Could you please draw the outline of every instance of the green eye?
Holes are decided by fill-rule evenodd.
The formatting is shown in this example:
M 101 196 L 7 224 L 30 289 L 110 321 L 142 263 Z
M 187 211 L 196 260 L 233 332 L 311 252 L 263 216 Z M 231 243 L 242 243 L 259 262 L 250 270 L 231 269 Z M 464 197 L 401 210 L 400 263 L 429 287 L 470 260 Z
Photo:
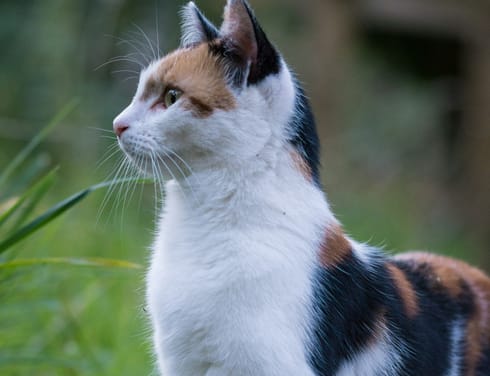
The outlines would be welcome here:
M 177 100 L 181 97 L 182 93 L 180 90 L 174 89 L 170 89 L 168 90 L 167 90 L 164 96 L 164 103 L 167 108 L 174 104 Z

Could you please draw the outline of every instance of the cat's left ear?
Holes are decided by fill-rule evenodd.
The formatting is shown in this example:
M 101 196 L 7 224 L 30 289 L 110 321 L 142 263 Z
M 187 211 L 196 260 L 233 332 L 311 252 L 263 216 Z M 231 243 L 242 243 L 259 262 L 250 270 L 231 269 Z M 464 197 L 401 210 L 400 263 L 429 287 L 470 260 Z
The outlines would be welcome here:
M 237 69 L 242 69 L 242 74 L 238 74 L 235 79 L 235 84 L 241 85 L 246 77 L 247 84 L 256 84 L 271 74 L 277 74 L 280 70 L 280 56 L 268 39 L 258 22 L 251 8 L 246 0 L 228 0 L 225 10 L 224 21 L 221 27 L 220 34 L 227 50 L 225 54 L 235 65 Z
M 182 29 L 181 46 L 186 47 L 205 42 L 209 42 L 218 37 L 219 31 L 203 14 L 192 1 L 185 5 L 181 11 L 182 23 Z

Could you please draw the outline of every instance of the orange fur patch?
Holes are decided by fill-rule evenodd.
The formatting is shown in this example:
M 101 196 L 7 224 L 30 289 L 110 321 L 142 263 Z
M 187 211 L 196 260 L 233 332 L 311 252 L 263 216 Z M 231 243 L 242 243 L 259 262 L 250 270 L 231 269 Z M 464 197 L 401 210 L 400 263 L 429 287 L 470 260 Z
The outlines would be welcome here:
M 304 176 L 306 180 L 311 182 L 313 180 L 312 177 L 312 172 L 310 167 L 302 156 L 296 150 L 292 150 L 290 153 L 293 162 L 296 169 Z
M 467 371 L 466 375 L 474 375 L 482 355 L 483 349 L 490 344 L 490 278 L 480 270 L 461 261 L 436 255 L 418 252 L 396 256 L 400 259 L 428 265 L 432 268 L 435 288 L 443 287 L 449 293 L 452 298 L 457 299 L 460 294 L 463 293 L 463 283 L 468 286 L 474 298 L 475 311 L 473 316 L 469 319 L 466 330 L 466 341 L 467 345 L 465 357 Z
M 490 279 L 484 273 L 477 269 L 464 264 L 467 268 L 463 268 L 465 275 L 465 281 L 469 286 L 475 298 L 475 312 L 468 322 L 466 339 L 468 346 L 466 356 L 468 375 L 475 374 L 478 363 L 481 358 L 483 348 L 490 344 Z
M 215 109 L 230 110 L 236 106 L 235 98 L 227 86 L 225 75 L 216 56 L 210 52 L 207 44 L 202 44 L 192 48 L 178 50 L 166 56 L 160 61 L 155 73 L 147 80 L 142 96 L 144 100 L 156 95 L 163 95 L 166 88 L 177 88 L 183 92 L 181 100 L 185 101 L 184 108 L 191 110 L 195 116 L 203 118 L 208 117 Z
M 386 266 L 389 271 L 402 300 L 404 305 L 407 316 L 411 318 L 415 317 L 419 311 L 418 301 L 415 290 L 403 271 L 393 264 L 387 263 Z
M 396 259 L 408 261 L 414 263 L 417 268 L 422 265 L 426 265 L 430 267 L 431 271 L 430 275 L 428 275 L 431 288 L 438 290 L 443 290 L 453 298 L 457 298 L 463 291 L 463 280 L 460 274 L 459 268 L 459 264 L 467 265 L 461 262 L 441 256 L 420 252 L 412 252 L 395 256 Z
M 320 260 L 321 264 L 325 267 L 332 267 L 342 262 L 346 257 L 352 253 L 352 249 L 350 243 L 344 234 L 341 227 L 337 225 L 327 229 L 326 236 L 321 248 L 320 255 Z

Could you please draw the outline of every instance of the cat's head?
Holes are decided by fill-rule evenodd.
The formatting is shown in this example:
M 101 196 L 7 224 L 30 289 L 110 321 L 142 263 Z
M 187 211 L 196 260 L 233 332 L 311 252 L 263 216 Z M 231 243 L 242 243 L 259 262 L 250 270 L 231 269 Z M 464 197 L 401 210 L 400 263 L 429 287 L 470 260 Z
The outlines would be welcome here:
M 153 62 L 141 73 L 137 90 L 132 102 L 114 121 L 114 128 L 121 147 L 130 158 L 141 165 L 151 162 L 162 163 L 172 167 L 173 162 L 184 159 L 195 169 L 224 165 L 235 166 L 253 163 L 253 158 L 290 146 L 296 148 L 310 166 L 310 170 L 315 174 L 317 159 L 316 134 L 307 102 L 295 83 L 281 56 L 269 41 L 245 0 L 228 0 L 225 10 L 223 23 L 219 29 L 208 20 L 191 1 L 183 10 L 183 33 L 181 47 L 157 61 Z M 306 129 L 308 121 L 312 129 Z M 315 145 L 306 145 L 311 140 Z

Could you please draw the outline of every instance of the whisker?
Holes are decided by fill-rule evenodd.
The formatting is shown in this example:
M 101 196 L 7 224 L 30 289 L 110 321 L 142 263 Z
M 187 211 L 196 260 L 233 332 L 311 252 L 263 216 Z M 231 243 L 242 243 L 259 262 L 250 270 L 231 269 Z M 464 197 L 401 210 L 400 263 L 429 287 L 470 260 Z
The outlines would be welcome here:
M 114 134 L 114 131 L 111 129 L 109 129 L 94 127 L 91 126 L 86 128 L 90 129 L 104 132 L 107 132 L 113 134 Z
M 146 55 L 144 50 L 146 47 L 146 45 L 140 41 L 133 39 L 128 39 L 118 38 L 119 40 L 118 45 L 126 44 L 137 51 L 137 52 L 144 60 L 146 65 L 147 65 L 151 62 L 151 58 Z
M 147 65 L 151 62 L 151 58 L 148 56 L 147 52 L 147 48 L 146 44 L 139 40 L 135 38 L 127 39 L 118 37 L 114 37 L 119 41 L 115 44 L 119 45 L 123 45 L 125 44 L 137 51 L 138 52 L 132 53 L 134 54 L 141 57 L 144 61 L 146 66 Z M 131 35 L 131 32 L 127 33 Z
M 179 182 L 176 178 L 172 171 L 163 159 L 162 157 L 156 154 L 155 153 L 155 157 L 159 160 L 158 161 L 162 163 L 165 168 L 169 173 L 171 176 L 173 180 L 175 180 L 179 187 L 183 195 L 187 198 L 186 195 L 186 193 L 182 187 Z
M 159 200 L 158 204 L 160 204 L 163 202 L 165 189 L 165 178 L 163 173 L 158 163 L 156 163 L 157 170 L 158 172 L 160 177 L 158 187 L 159 185 L 159 189 L 158 191 L 159 197 L 158 195 Z
M 109 64 L 117 62 L 125 61 L 131 63 L 133 63 L 139 65 L 141 69 L 144 69 L 145 65 L 139 61 L 129 57 L 134 54 L 129 54 L 127 55 L 119 56 L 112 58 L 105 62 L 99 65 L 95 68 L 94 67 L 94 71 L 96 71 Z
M 113 201 L 111 208 L 109 212 L 109 217 L 116 216 L 121 205 L 122 193 L 125 187 L 128 182 L 126 181 L 131 178 L 128 173 L 132 162 L 126 157 L 124 161 L 124 168 L 122 174 L 124 181 L 118 185 L 117 192 Z M 120 218 L 120 225 L 122 226 L 124 217 L 123 219 L 124 212 L 121 212 Z M 122 232 L 122 227 L 121 230 Z
M 119 148 L 117 143 L 116 143 L 112 145 L 104 152 L 104 153 L 99 162 L 97 162 L 95 170 L 97 171 L 103 165 L 118 153 L 119 153 Z
M 130 169 L 128 170 L 129 176 L 134 178 L 134 181 L 130 181 L 126 184 L 125 191 L 122 202 L 120 221 L 121 231 L 123 230 L 124 217 L 124 213 L 126 212 L 127 205 L 130 202 L 134 192 L 134 188 L 135 188 L 137 183 L 136 179 L 137 179 L 139 175 L 138 168 L 140 161 L 138 156 L 131 165 L 130 163 Z
M 168 153 L 164 150 L 162 150 L 162 151 L 169 160 L 175 165 L 180 174 L 181 174 L 187 185 L 191 191 L 193 197 L 196 203 L 199 203 L 196 193 L 189 181 L 186 175 L 182 169 Z
M 126 69 L 118 69 L 120 70 L 115 70 L 111 71 L 112 74 L 119 73 L 133 73 L 137 75 L 141 74 L 140 73 L 140 72 L 134 70 Z
M 157 215 L 158 211 L 157 205 L 158 199 L 157 187 L 158 181 L 157 183 L 158 178 L 155 167 L 155 163 L 154 162 L 153 157 L 150 153 L 150 158 L 151 164 L 152 174 L 154 177 L 155 181 L 153 185 L 154 195 L 153 194 L 154 204 L 154 208 L 155 222 L 156 224 L 158 213 Z
M 142 212 L 141 211 L 141 205 L 143 197 L 144 185 L 145 184 L 140 184 L 139 194 L 138 205 L 138 213 Z M 143 169 L 145 178 L 147 175 L 147 168 L 148 160 L 149 159 L 145 158 L 144 163 L 144 169 Z
M 126 179 L 129 177 L 127 172 L 131 164 L 131 162 L 125 154 L 124 159 L 120 170 L 113 181 L 115 183 L 111 185 L 111 194 L 113 194 L 117 191 L 115 199 L 112 203 L 111 211 L 110 209 L 109 213 L 109 217 L 113 215 L 114 211 L 119 207 L 120 198 L 120 194 L 123 188 L 126 183 L 125 181 L 119 183 L 116 181 Z
M 117 140 L 116 136 L 112 135 L 100 135 L 99 137 L 104 139 L 108 139 L 113 141 L 117 141 Z
M 155 17 L 156 35 L 156 44 L 158 56 L 158 59 L 160 59 L 161 55 L 160 47 L 159 34 L 159 30 L 158 9 L 158 2 L 155 2 Z
M 159 193 L 163 192 L 163 185 L 165 181 L 164 175 L 162 173 L 161 169 L 159 168 L 158 161 L 158 156 L 152 151 L 150 155 L 151 155 L 151 159 L 155 167 L 156 171 L 156 176 L 159 189 Z
M 193 170 L 187 162 L 177 153 L 166 147 L 162 145 L 159 146 L 166 151 L 168 153 L 170 153 L 177 157 L 179 161 L 181 161 L 185 167 L 189 172 L 197 178 L 197 176 L 194 172 Z M 197 182 L 200 184 L 200 181 Z
M 117 45 L 127 44 L 129 46 L 137 51 L 136 53 L 132 53 L 132 55 L 138 55 L 142 57 L 146 64 L 147 65 L 150 63 L 151 59 L 150 60 L 144 50 L 148 47 L 145 44 L 140 41 L 136 39 L 127 39 L 111 35 L 105 35 L 116 40 L 117 40 Z M 137 47 L 140 46 L 141 48 Z
M 134 23 L 133 24 L 141 33 L 148 43 L 151 50 L 152 51 L 154 60 L 158 59 L 157 58 L 157 54 L 155 52 L 153 44 L 150 40 L 146 33 L 144 31 L 141 27 Z
M 166 164 L 161 159 L 156 153 L 152 152 L 152 156 L 153 156 L 155 161 L 155 165 L 157 169 L 160 172 L 159 179 L 160 192 L 162 190 L 161 188 L 163 183 L 165 182 L 165 179 L 161 169 L 160 170 L 159 166 L 161 162 L 165 167 L 165 169 L 169 174 L 174 181 L 176 179 Z
M 105 209 L 108 203 L 110 197 L 115 187 L 115 183 L 121 172 L 126 161 L 126 157 L 123 153 L 117 163 L 118 167 L 109 173 L 108 177 L 104 180 L 112 182 L 107 189 L 101 204 L 98 211 L 96 218 L 96 225 L 98 224 Z
M 129 196 L 128 201 L 131 201 L 134 195 L 136 188 L 138 185 L 138 180 L 136 180 L 143 176 L 142 175 L 142 166 L 143 168 L 142 161 L 142 157 L 138 157 L 135 162 L 132 173 L 135 178 L 133 181 L 128 183 Z M 125 202 L 126 200 L 126 195 L 125 197 Z
M 131 79 L 135 79 L 138 80 L 139 78 L 140 77 L 130 76 L 122 80 L 122 82 L 125 82 Z
M 155 221 L 159 220 L 158 219 L 159 207 L 160 203 L 163 199 L 164 185 L 163 187 L 164 178 L 159 166 L 155 161 L 152 153 L 150 154 L 152 163 L 152 169 L 156 178 L 156 181 L 154 185 L 154 207 Z
M 158 221 L 158 215 L 160 211 L 159 209 L 162 202 L 163 202 L 165 189 L 165 179 L 159 164 L 157 160 L 155 160 L 156 155 L 152 154 L 151 153 L 152 169 L 155 176 L 155 183 L 153 186 L 155 196 L 154 200 L 155 212 L 155 221 Z

